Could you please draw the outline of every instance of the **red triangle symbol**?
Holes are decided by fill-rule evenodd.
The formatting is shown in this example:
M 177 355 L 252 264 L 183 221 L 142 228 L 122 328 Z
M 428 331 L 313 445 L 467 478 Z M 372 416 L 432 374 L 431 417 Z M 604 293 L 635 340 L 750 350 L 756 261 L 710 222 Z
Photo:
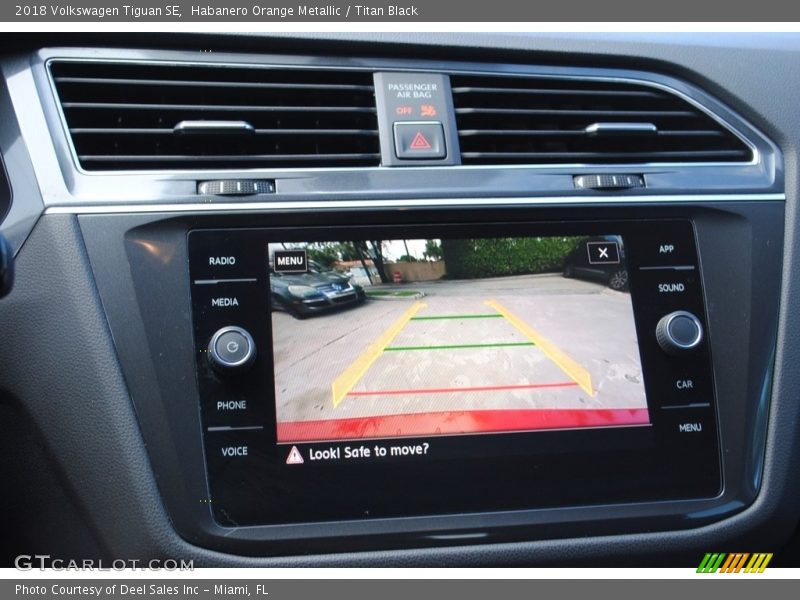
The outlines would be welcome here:
M 286 465 L 295 464 L 303 464 L 304 460 L 300 452 L 296 446 L 293 446 L 291 449 L 289 454 L 286 460 Z
M 421 132 L 417 132 L 410 145 L 410 149 L 417 150 L 427 149 L 431 149 L 432 147 L 430 143 L 427 139 Z

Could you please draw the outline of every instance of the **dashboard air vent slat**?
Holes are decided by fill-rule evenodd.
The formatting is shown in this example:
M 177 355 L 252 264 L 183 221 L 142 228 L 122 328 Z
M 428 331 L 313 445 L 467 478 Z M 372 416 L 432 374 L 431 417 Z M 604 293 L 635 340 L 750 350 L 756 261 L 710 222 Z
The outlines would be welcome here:
M 129 79 L 107 78 L 75 77 L 54 77 L 56 84 L 122 85 L 133 86 L 145 86 L 168 87 L 172 86 L 201 88 L 208 87 L 220 87 L 228 89 L 277 89 L 333 91 L 348 91 L 373 92 L 373 85 L 310 84 L 288 83 L 243 82 L 227 81 L 190 81 L 186 80 L 174 81 L 155 79 Z
M 80 155 L 82 161 L 99 162 L 108 162 L 123 161 L 127 163 L 147 163 L 158 161 L 165 163 L 187 162 L 202 163 L 218 162 L 223 163 L 234 163 L 242 161 L 272 161 L 278 163 L 292 163 L 298 161 L 305 161 L 309 163 L 322 162 L 333 160 L 350 160 L 355 161 L 368 160 L 373 154 L 338 154 L 334 155 L 330 154 L 309 155 L 297 154 L 271 154 L 267 155 L 239 155 L 235 156 L 221 155 L 204 155 L 200 156 L 180 155 L 117 155 L 113 156 L 95 155 Z
M 376 166 L 381 162 L 372 74 L 364 72 L 308 69 L 187 65 L 163 63 L 88 62 L 54 61 L 49 66 L 77 157 L 83 169 L 100 171 L 117 170 L 208 169 Z M 181 127 L 180 123 L 192 123 L 191 131 Z
M 120 110 L 177 111 L 206 111 L 221 112 L 225 111 L 248 112 L 309 112 L 316 113 L 323 112 L 346 113 L 354 112 L 365 113 L 375 113 L 374 109 L 358 107 L 319 107 L 297 106 L 215 105 L 187 104 L 152 104 L 118 103 L 76 102 L 64 102 L 61 106 L 65 109 L 87 109 Z
M 462 160 L 465 164 L 623 164 L 695 162 L 747 162 L 753 159 L 752 150 L 728 128 L 691 103 L 668 91 L 626 82 L 556 78 L 533 78 L 485 75 L 454 75 L 451 80 Z

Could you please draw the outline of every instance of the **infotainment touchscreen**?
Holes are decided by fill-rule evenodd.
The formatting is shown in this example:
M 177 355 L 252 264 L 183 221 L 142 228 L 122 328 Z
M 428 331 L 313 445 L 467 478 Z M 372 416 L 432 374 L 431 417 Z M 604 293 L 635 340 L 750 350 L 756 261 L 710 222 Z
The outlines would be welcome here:
M 389 239 L 369 241 L 303 242 L 268 244 L 270 273 L 277 439 L 279 444 L 367 439 L 490 434 L 566 429 L 646 426 L 650 423 L 628 278 L 625 249 L 621 236 L 611 234 L 594 236 L 504 237 L 469 239 Z
M 373 225 L 323 224 L 323 228 L 277 221 L 271 228 L 196 230 L 189 234 L 193 318 L 203 435 L 213 514 L 222 525 L 304 523 L 526 509 L 715 496 L 721 485 L 709 332 L 693 226 L 687 220 L 454 223 L 401 223 L 414 215 L 394 214 Z

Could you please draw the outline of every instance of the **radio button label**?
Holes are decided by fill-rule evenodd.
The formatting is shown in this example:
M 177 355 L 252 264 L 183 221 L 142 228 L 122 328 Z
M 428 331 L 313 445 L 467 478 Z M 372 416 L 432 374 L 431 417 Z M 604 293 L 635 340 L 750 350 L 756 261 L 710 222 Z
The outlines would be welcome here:
M 210 256 L 208 260 L 209 266 L 234 266 L 237 262 L 235 256 Z
M 248 240 L 244 235 L 220 234 L 215 232 L 195 231 L 189 234 L 190 247 L 189 264 L 193 287 L 215 286 L 218 280 L 247 279 L 254 281 L 263 281 L 267 274 L 267 263 L 265 255 L 259 251 L 253 252 L 248 246 Z

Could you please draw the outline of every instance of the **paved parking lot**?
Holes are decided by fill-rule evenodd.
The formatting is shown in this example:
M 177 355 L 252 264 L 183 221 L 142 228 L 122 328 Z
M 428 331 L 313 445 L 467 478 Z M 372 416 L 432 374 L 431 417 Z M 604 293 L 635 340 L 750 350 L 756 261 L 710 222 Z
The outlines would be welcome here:
M 539 275 L 465 281 L 442 281 L 412 286 L 426 294 L 419 300 L 370 300 L 362 306 L 301 321 L 283 313 L 273 313 L 278 411 L 278 422 L 300 422 L 362 419 L 351 422 L 364 427 L 363 419 L 402 415 L 428 415 L 426 428 L 436 423 L 429 416 L 437 413 L 442 421 L 465 412 L 489 411 L 604 410 L 647 410 L 629 295 L 595 284 L 553 275 Z

